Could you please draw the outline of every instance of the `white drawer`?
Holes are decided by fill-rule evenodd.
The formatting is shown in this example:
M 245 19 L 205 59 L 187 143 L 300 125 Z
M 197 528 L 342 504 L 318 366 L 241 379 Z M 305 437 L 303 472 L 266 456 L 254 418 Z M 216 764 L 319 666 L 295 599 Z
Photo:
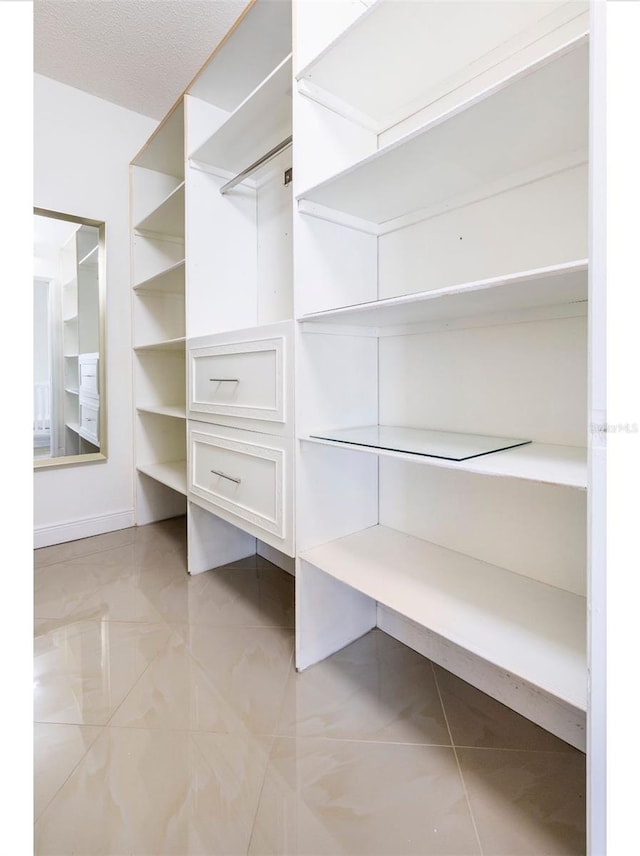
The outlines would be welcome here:
M 98 354 L 81 354 L 78 359 L 79 369 L 79 390 L 81 395 L 90 396 L 95 398 L 99 397 Z
M 221 428 L 219 432 L 212 426 L 189 421 L 189 488 L 190 498 L 240 527 L 284 551 L 290 552 L 292 545 L 292 526 L 291 479 L 288 472 L 289 460 L 288 441 L 273 436 Z
M 272 332 L 281 334 L 262 338 L 245 335 L 254 331 L 244 331 L 242 340 L 232 340 L 228 334 L 196 339 L 189 347 L 189 416 L 194 419 L 242 427 L 245 420 L 251 420 L 252 429 L 268 433 L 284 433 L 284 426 L 289 420 L 287 406 L 291 410 L 287 388 L 290 383 L 291 367 L 286 364 L 290 357 L 290 325 L 281 324 L 272 326 Z
M 88 439 L 99 443 L 99 406 L 95 400 L 86 400 L 80 397 L 79 404 L 79 409 L 80 431 L 81 435 Z

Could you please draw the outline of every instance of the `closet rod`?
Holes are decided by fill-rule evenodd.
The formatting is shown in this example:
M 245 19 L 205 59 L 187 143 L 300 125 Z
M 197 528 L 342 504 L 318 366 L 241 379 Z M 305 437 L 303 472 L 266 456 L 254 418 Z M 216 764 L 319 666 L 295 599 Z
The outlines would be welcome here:
M 229 181 L 220 188 L 220 193 L 223 195 L 247 177 L 261 166 L 273 158 L 292 144 L 292 135 L 284 140 Z

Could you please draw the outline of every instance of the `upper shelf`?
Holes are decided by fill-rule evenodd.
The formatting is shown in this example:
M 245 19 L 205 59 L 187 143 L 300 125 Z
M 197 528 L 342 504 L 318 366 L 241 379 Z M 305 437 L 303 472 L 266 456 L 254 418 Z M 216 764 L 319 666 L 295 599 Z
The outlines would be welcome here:
M 185 284 L 185 260 L 183 259 L 156 274 L 140 282 L 133 286 L 134 291 L 153 293 L 184 294 Z
M 192 156 L 192 160 L 234 173 L 239 173 L 289 136 L 292 132 L 291 103 L 291 54 L 237 107 L 229 117 Z
M 423 219 L 458 205 L 466 204 L 587 160 L 588 142 L 588 86 L 589 52 L 587 38 L 581 38 L 548 57 L 535 63 L 350 167 L 304 192 L 298 196 L 300 211 L 377 234 L 405 225 L 399 218 Z
M 588 12 L 588 2 L 491 2 L 459 4 L 439 1 L 413 3 L 394 0 L 377 0 L 296 75 L 300 91 L 378 133 L 479 75 L 566 23 Z
M 184 107 L 182 98 L 176 106 L 160 124 L 149 140 L 132 161 L 133 165 L 156 171 L 179 178 L 184 179 Z
M 183 181 L 175 189 L 171 191 L 158 206 L 134 226 L 136 232 L 150 232 L 155 234 L 173 237 L 184 237 L 185 231 L 185 182 Z
M 423 323 L 519 310 L 536 307 L 578 303 L 587 301 L 588 260 L 579 260 L 574 262 L 453 286 L 361 304 L 308 314 L 299 318 L 308 329 L 325 324 L 374 329 L 379 335 L 396 328 Z

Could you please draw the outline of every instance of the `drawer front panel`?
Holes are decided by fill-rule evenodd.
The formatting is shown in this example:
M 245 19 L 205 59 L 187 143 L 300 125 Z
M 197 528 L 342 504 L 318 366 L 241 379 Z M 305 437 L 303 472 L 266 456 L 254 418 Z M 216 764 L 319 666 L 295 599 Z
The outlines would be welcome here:
M 280 538 L 285 538 L 285 529 L 283 508 L 284 464 L 284 450 L 193 431 L 190 438 L 190 491 L 205 500 Z
M 285 341 L 283 337 L 271 339 L 190 349 L 190 410 L 199 413 L 223 415 L 285 423 L 285 390 L 284 377 Z
M 87 403 L 80 400 L 80 427 L 83 434 L 91 439 L 99 441 L 99 409 L 93 404 Z
M 98 397 L 99 393 L 98 376 L 98 363 L 96 359 L 90 360 L 85 360 L 81 357 L 79 361 L 79 389 L 81 394 Z

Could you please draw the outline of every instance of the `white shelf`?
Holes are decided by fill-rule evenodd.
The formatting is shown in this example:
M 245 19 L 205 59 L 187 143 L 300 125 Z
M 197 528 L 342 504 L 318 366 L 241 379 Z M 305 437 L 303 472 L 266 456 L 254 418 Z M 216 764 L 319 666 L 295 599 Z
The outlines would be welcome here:
M 185 260 L 183 259 L 164 270 L 138 283 L 133 286 L 134 291 L 142 293 L 167 293 L 184 294 L 185 284 Z
M 70 430 L 79 435 L 80 433 L 80 426 L 78 423 L 70 422 L 66 422 L 64 427 Z
M 78 314 L 76 313 L 77 314 L 66 316 L 63 320 L 64 324 L 66 324 L 77 323 L 78 319 Z
M 579 303 L 587 300 L 588 260 L 579 260 L 574 262 L 438 289 L 372 302 L 303 315 L 297 320 L 310 324 L 328 324 L 354 327 L 377 328 L 401 327 L 407 325 L 518 310 L 534 307 Z
M 184 350 L 186 342 L 186 338 L 183 337 L 159 342 L 135 346 L 134 349 L 136 352 L 155 351 L 175 351 Z
M 138 472 L 150 477 L 183 495 L 187 496 L 187 465 L 185 460 L 176 461 L 144 465 L 137 465 Z
M 382 526 L 376 526 L 301 553 L 301 558 L 333 577 L 502 669 L 582 711 L 586 710 L 586 598 L 576 595 Z
M 298 198 L 300 211 L 377 234 L 405 225 L 401 218 L 423 219 L 458 205 L 466 204 L 587 160 L 588 143 L 588 41 L 580 39 L 570 46 L 526 68 L 345 170 L 300 194 Z
M 560 4 L 550 20 L 548 4 L 470 3 L 464 8 L 465 26 L 460 28 L 460 12 L 455 3 L 399 3 L 394 0 L 377 0 L 296 75 L 301 92 L 378 133 L 471 80 L 513 54 L 517 48 L 531 43 L 547 32 L 584 12 L 586 3 Z
M 393 457 L 428 466 L 455 469 L 487 476 L 518 479 L 585 490 L 587 486 L 587 452 L 585 448 L 534 443 L 462 461 L 455 461 L 415 454 L 308 436 L 301 439 L 305 442 L 325 445 L 388 457 Z
M 192 155 L 192 160 L 233 173 L 239 173 L 292 134 L 291 101 L 291 54 L 236 108 L 221 126 Z
M 79 395 L 79 389 L 69 388 L 70 387 L 65 387 L 65 392 L 74 395 Z
M 141 405 L 136 408 L 139 413 L 143 413 L 166 416 L 174 418 L 186 419 L 186 409 L 184 405 L 175 405 L 155 406 L 149 405 L 145 406 Z
M 167 195 L 161 203 L 151 212 L 134 226 L 135 232 L 150 233 L 183 239 L 185 232 L 185 182 L 183 181 Z
M 158 127 L 145 145 L 132 161 L 133 165 L 156 171 L 179 178 L 184 178 L 184 107 L 182 99 L 174 109 Z

